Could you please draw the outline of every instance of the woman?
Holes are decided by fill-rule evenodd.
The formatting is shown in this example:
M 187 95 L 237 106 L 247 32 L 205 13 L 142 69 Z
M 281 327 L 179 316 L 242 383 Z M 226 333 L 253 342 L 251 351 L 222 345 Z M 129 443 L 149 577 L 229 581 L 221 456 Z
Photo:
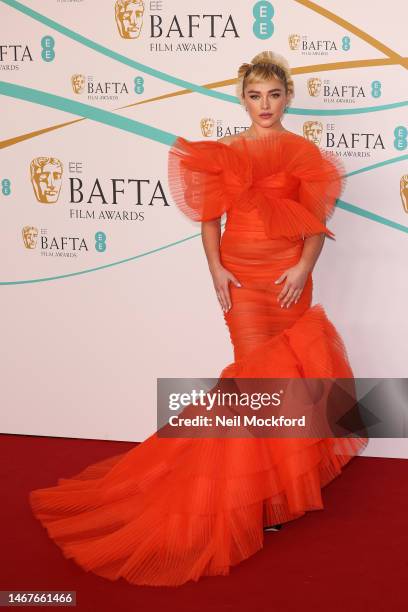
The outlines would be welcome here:
M 313 269 L 326 235 L 333 236 L 325 224 L 343 185 L 339 167 L 312 143 L 284 129 L 280 121 L 293 96 L 293 84 L 286 61 L 280 55 L 264 51 L 238 69 L 238 94 L 253 121 L 246 133 L 216 141 L 189 141 L 179 136 L 169 152 L 169 183 L 175 202 L 183 213 L 202 223 L 203 244 L 216 291 L 233 344 L 235 361 L 223 369 L 219 379 L 271 378 L 308 379 L 313 377 L 354 379 L 343 342 L 320 305 L 311 306 Z M 175 586 L 208 575 L 227 575 L 231 567 L 258 551 L 263 545 L 264 531 L 304 515 L 306 511 L 323 508 L 321 488 L 341 473 L 341 468 L 367 445 L 367 438 L 191 438 L 164 438 L 154 434 L 129 452 L 92 465 L 74 477 L 59 479 L 57 486 L 30 492 L 30 501 L 33 512 L 65 554 L 86 569 L 112 580 L 122 577 L 134 584 Z M 220 217 L 227 212 L 226 229 L 221 238 Z

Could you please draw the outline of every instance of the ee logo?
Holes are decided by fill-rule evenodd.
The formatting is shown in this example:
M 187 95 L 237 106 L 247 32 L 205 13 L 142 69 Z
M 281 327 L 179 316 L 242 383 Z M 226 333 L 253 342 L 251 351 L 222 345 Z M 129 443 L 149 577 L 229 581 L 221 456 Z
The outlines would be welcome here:
M 97 231 L 95 235 L 95 247 L 96 251 L 100 252 L 104 252 L 106 249 L 106 234 L 101 231 Z
M 407 147 L 407 140 L 408 132 L 405 126 L 397 126 L 394 130 L 394 145 L 395 149 L 400 150 L 405 150 Z
M 144 78 L 140 76 L 138 76 L 134 78 L 134 91 L 136 94 L 140 94 L 144 92 Z
M 371 93 L 372 97 L 377 98 L 379 98 L 381 95 L 381 82 L 377 80 L 376 81 L 372 81 L 371 86 Z
M 54 52 L 55 41 L 52 36 L 46 35 L 41 40 L 41 56 L 42 60 L 46 62 L 52 62 L 55 58 L 55 50 Z
M 254 21 L 253 26 L 253 32 L 256 37 L 260 39 L 268 39 L 274 34 L 274 25 L 272 19 L 274 15 L 274 9 L 271 3 L 265 0 L 260 0 L 254 5 L 253 10 Z

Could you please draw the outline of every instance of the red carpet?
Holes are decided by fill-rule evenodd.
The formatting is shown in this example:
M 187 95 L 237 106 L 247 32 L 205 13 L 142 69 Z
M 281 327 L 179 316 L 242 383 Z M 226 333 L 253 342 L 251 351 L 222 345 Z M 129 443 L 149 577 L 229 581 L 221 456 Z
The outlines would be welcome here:
M 0 575 L 0 590 L 75 590 L 77 594 L 77 610 L 91 612 L 151 611 L 160 607 L 181 612 L 196 612 L 211 609 L 222 612 L 247 610 L 283 612 L 308 611 L 318 612 L 405 611 L 408 607 L 408 595 L 406 585 L 408 574 L 406 518 L 408 514 L 408 460 L 357 457 L 344 468 L 342 475 L 323 489 L 324 510 L 314 511 L 295 521 L 285 524 L 281 532 L 266 533 L 264 549 L 234 568 L 228 577 L 206 577 L 176 588 L 134 587 L 123 581 L 112 582 L 83 571 L 73 561 L 65 559 L 59 549 L 48 537 L 40 523 L 32 516 L 27 501 L 27 493 L 34 488 L 52 486 L 58 478 L 76 473 L 88 464 L 132 448 L 133 443 L 8 435 L 1 435 L 0 467 L 2 500 L 0 507 L 1 542 Z

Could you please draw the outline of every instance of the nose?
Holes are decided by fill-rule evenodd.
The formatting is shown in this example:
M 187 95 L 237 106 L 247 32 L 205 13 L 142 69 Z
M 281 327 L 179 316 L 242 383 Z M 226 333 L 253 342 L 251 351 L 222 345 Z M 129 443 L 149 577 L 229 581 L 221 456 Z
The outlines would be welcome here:
M 264 97 L 266 98 L 262 98 L 261 104 L 262 110 L 266 110 L 269 109 L 269 101 L 268 97 Z

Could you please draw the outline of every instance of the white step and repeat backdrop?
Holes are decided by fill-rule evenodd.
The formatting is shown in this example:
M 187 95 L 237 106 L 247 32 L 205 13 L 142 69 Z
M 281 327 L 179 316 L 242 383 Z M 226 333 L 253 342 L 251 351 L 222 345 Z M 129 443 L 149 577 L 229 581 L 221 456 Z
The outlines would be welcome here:
M 321 302 L 345 341 L 356 377 L 406 377 L 408 359 L 407 275 L 408 189 L 406 78 L 406 22 L 403 0 L 350 2 L 339 0 L 279 0 L 255 2 L 248 0 L 44 0 L 0 1 L 1 174 L 0 179 L 1 255 L 1 432 L 10 433 L 142 441 L 154 431 L 156 420 L 156 377 L 216 377 L 233 358 L 229 337 L 212 285 L 201 242 L 199 225 L 184 218 L 172 203 L 166 179 L 168 148 L 178 134 L 191 139 L 213 139 L 248 128 L 247 116 L 233 94 L 237 66 L 265 48 L 286 55 L 295 76 L 295 98 L 284 123 L 287 129 L 307 136 L 343 159 L 348 173 L 347 185 L 330 224 L 337 240 L 327 240 L 314 273 L 316 301 Z M 407 440 L 371 439 L 366 456 L 408 457 Z

